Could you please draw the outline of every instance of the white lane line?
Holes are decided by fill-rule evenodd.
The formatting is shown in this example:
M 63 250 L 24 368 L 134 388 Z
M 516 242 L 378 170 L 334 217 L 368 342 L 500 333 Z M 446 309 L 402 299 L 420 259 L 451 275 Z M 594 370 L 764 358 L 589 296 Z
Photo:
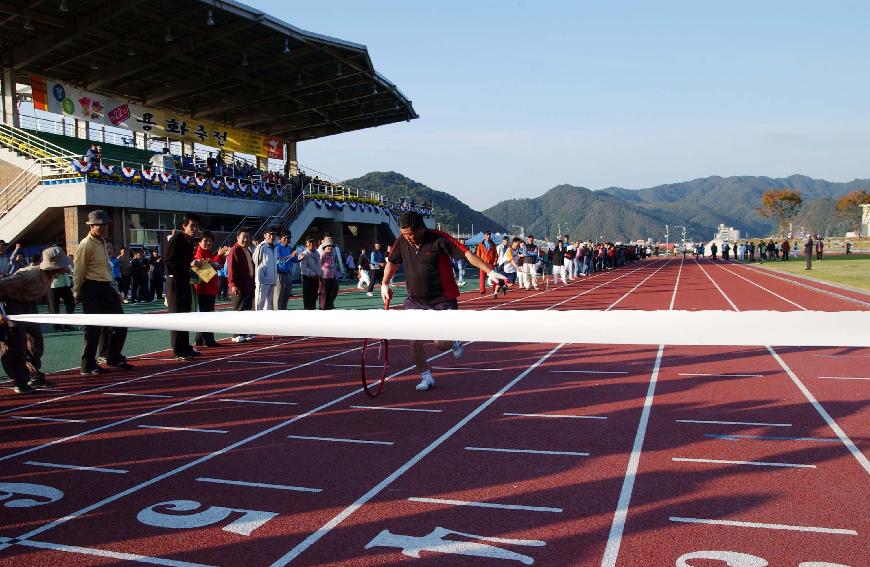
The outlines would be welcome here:
M 493 452 L 528 454 L 555 455 L 564 456 L 590 456 L 590 453 L 586 452 L 562 451 L 544 450 L 522 449 L 501 448 L 489 447 L 465 447 L 465 450 L 470 451 Z
M 614 515 L 605 550 L 602 557 L 601 567 L 616 567 L 620 548 L 632 495 L 649 420 L 665 346 L 659 345 L 647 390 L 641 415 L 624 477 L 623 483 Z M 670 304 L 668 309 L 673 311 L 683 265 L 685 259 L 681 259 Z
M 171 567 L 214 567 L 209 565 L 140 555 L 136 554 L 111 551 L 102 549 L 90 548 L 30 540 L 19 540 L 17 545 L 39 549 L 43 549 L 55 551 L 80 554 L 106 558 L 137 562 L 155 565 L 161 565 Z
M 120 425 L 195 402 L 203 399 L 239 388 L 285 373 L 355 351 L 360 347 L 357 347 L 292 367 L 279 370 L 266 375 L 183 400 L 139 414 L 84 431 L 73 435 L 53 440 L 49 442 L 5 455 L 0 456 L 0 462 L 19 456 L 82 437 Z M 161 372 L 153 375 L 163 374 L 176 371 L 180 372 L 207 363 L 219 361 L 230 357 L 224 357 Z M 262 350 L 293 344 L 308 339 L 302 338 L 266 346 L 256 350 Z M 238 356 L 251 353 L 255 351 L 234 354 L 230 356 Z M 104 388 L 100 387 L 81 393 L 87 393 Z M 124 382 L 105 386 L 105 388 L 116 386 Z
M 119 474 L 125 474 L 129 472 L 128 470 L 108 468 L 99 467 L 83 466 L 53 463 L 30 461 L 26 461 L 24 465 L 38 466 L 50 468 L 54 468 L 74 470 L 110 473 Z
M 148 429 L 167 430 L 171 431 L 192 432 L 214 433 L 225 434 L 229 432 L 227 430 L 207 429 L 180 427 L 161 426 L 149 425 L 139 425 L 138 428 Z
M 103 392 L 103 395 L 116 396 L 134 397 L 157 398 L 171 398 L 174 397 L 170 395 L 148 394 L 128 393 L 120 392 Z
M 503 413 L 504 416 L 530 417 L 545 418 L 556 418 L 579 419 L 607 420 L 606 416 L 577 415 L 557 414 L 541 414 L 519 413 Z
M 559 513 L 563 512 L 563 508 L 532 506 L 494 503 L 490 502 L 479 502 L 432 498 L 416 497 L 411 497 L 406 500 L 413 502 L 450 505 L 511 510 L 516 510 L 538 512 Z
M 824 420 L 867 473 L 870 474 L 870 460 L 862 453 L 834 419 L 816 399 L 809 390 L 773 348 L 769 344 L 766 348 L 785 372 L 817 412 Z M 731 304 L 735 312 L 740 310 L 727 297 L 721 289 L 716 286 L 723 295 Z
M 629 296 L 633 293 L 641 286 L 665 267 L 669 265 L 671 261 L 667 261 L 641 281 L 617 300 L 608 307 L 605 311 L 611 311 L 624 299 Z
M 620 375 L 629 374 L 629 371 L 610 371 L 588 370 L 550 370 L 551 373 L 567 373 L 590 374 L 607 374 Z
M 559 344 L 547 353 L 472 411 L 464 418 L 457 423 L 400 467 L 395 470 L 380 482 L 302 541 L 273 563 L 271 567 L 282 567 L 288 564 L 310 547 L 330 532 L 343 521 L 382 491 L 462 428 L 469 422 L 497 400 L 506 392 L 537 368 L 565 345 Z
M 733 271 L 726 268 L 717 262 L 716 266 L 721 269 L 739 278 L 764 291 L 794 306 L 803 311 L 808 311 L 807 308 L 753 281 Z
M 454 371 L 469 371 L 492 372 L 500 372 L 506 370 L 503 368 L 489 368 L 467 367 L 450 367 L 434 366 L 433 369 L 441 370 Z
M 773 348 L 769 346 L 765 347 L 777 361 L 793 382 L 803 394 L 817 412 L 834 432 L 840 440 L 852 454 L 868 475 L 870 475 L 870 460 L 859 450 L 855 444 L 834 419 L 817 400 L 809 390 Z
M 394 445 L 394 442 L 379 441 L 344 438 L 319 437 L 313 436 L 287 435 L 287 439 L 309 440 L 318 441 L 335 442 L 357 444 L 393 445 Z
M 362 388 L 357 388 L 302 414 L 292 417 L 278 424 L 255 433 L 250 436 L 151 478 L 129 488 L 111 495 L 92 504 L 35 528 L 19 537 L 21 539 L 31 538 L 105 506 L 183 472 L 263 437 L 323 410 L 336 405 L 353 396 L 362 393 Z M 286 373 L 296 369 L 317 364 L 330 359 L 359 350 L 359 346 L 342 352 L 317 359 L 291 368 L 273 372 L 260 378 L 264 379 Z M 394 373 L 385 379 L 388 380 L 414 369 L 413 364 Z M 446 351 L 429 358 L 430 361 L 445 355 L 451 351 Z M 11 544 L 0 543 L 0 552 Z
M 790 427 L 793 425 L 789 423 L 775 423 L 753 422 L 727 421 L 705 420 L 676 419 L 676 423 L 710 424 L 733 425 L 759 426 L 768 427 Z
M 212 478 L 210 477 L 200 477 L 195 480 L 201 482 L 248 487 L 302 492 L 317 493 L 322 492 L 322 489 L 287 485 L 262 483 Z
M 27 420 L 42 421 L 52 422 L 69 423 L 86 423 L 86 420 L 66 419 L 58 418 L 54 418 L 34 416 L 24 416 L 10 415 L 6 417 L 13 419 Z
M 262 400 L 238 399 L 226 398 L 220 398 L 216 401 L 224 402 L 239 403 L 251 404 L 268 405 L 297 405 L 299 404 L 296 402 L 274 401 Z
M 555 309 L 562 305 L 610 284 L 616 281 L 633 274 L 641 270 L 647 269 L 651 264 L 643 263 L 637 268 L 621 275 L 610 279 L 593 287 L 579 293 L 569 298 L 554 304 L 547 308 L 547 310 Z M 539 294 L 534 294 L 530 296 L 518 298 L 501 305 L 502 306 L 506 305 L 533 297 Z M 595 277 L 601 274 L 610 273 L 608 272 L 599 272 L 591 277 Z M 653 264 L 661 260 L 655 259 Z
M 709 519 L 678 517 L 672 517 L 668 519 L 673 522 L 701 524 L 719 525 L 737 527 L 742 527 L 808 532 L 842 535 L 858 535 L 857 531 L 845 529 L 791 525 L 770 523 L 763 523 L 742 521 Z
M 701 463 L 724 464 L 746 465 L 755 466 L 783 467 L 804 468 L 816 468 L 816 465 L 808 464 L 785 463 L 777 462 L 742 461 L 736 460 L 703 459 L 695 458 L 683 458 L 675 457 L 671 459 L 676 462 L 690 462 Z
M 827 376 L 820 376 L 817 378 L 821 379 L 844 380 L 870 381 L 870 377 L 849 377 Z
M 743 439 L 758 440 L 791 441 L 824 442 L 839 442 L 839 439 L 831 438 L 798 437 L 776 436 L 750 435 L 723 434 L 705 434 L 705 437 L 726 440 L 735 441 Z
M 196 367 L 219 362 L 264 350 L 308 340 L 310 336 L 292 340 L 292 341 L 268 345 L 249 351 L 240 352 L 183 366 L 176 367 L 150 374 L 81 391 L 37 402 L 0 411 L 0 415 L 56 401 L 104 390 L 174 372 L 182 372 Z M 165 352 L 166 348 L 162 350 L 131 357 L 132 358 L 141 358 L 149 354 L 155 354 L 161 352 Z M 71 368 L 63 371 L 75 370 Z
M 870 355 L 847 354 L 831 355 L 827 355 L 815 354 L 814 356 L 818 357 L 827 358 L 870 358 Z
M 443 412 L 443 410 L 437 409 L 405 408 L 401 407 L 383 407 L 373 406 L 353 405 L 349 408 L 355 409 L 376 410 L 393 411 L 416 412 L 439 413 Z
M 728 297 L 719 285 L 718 285 L 704 268 L 702 264 L 696 258 L 695 261 L 696 265 L 701 269 L 704 274 L 713 285 L 720 293 L 722 296 L 729 304 L 734 311 L 740 311 L 730 298 Z
M 35 528 L 19 538 L 29 538 L 45 532 L 144 489 L 187 470 L 231 451 L 321 411 L 336 405 L 362 392 L 360 387 L 319 406 L 215 451 L 103 499 L 62 517 Z M 461 421 L 388 478 L 319 530 L 322 534 L 316 537 L 310 536 L 297 547 L 300 553 L 331 530 L 330 524 L 336 525 L 406 471 L 492 403 L 505 392 L 536 368 L 565 344 L 560 344 L 549 352 Z M 290 368 L 271 373 L 260 378 L 264 379 L 328 360 L 360 349 L 357 347 Z M 415 368 L 411 365 L 392 374 L 385 379 L 388 381 Z M 267 346 L 262 349 L 308 340 L 308 338 L 302 338 L 290 342 Z M 446 355 L 450 351 L 446 351 L 428 358 L 427 363 Z M 0 552 L 10 545 L 0 543 Z M 553 291 L 560 288 L 552 288 L 547 291 Z M 231 356 L 238 356 L 246 353 L 239 353 Z M 10 458 L 15 455 L 11 455 L 0 459 Z M 493 309 L 500 306 L 495 306 L 486 309 Z
M 731 373 L 727 374 L 705 373 L 678 373 L 679 376 L 711 377 L 764 377 L 764 374 L 735 374 Z

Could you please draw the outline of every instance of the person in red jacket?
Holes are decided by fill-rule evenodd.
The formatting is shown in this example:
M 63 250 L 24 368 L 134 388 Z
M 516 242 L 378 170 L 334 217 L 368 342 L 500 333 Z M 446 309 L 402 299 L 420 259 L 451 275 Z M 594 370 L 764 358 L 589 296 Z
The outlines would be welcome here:
M 215 271 L 220 270 L 224 265 L 226 256 L 231 248 L 224 246 L 216 254 L 211 251 L 214 243 L 214 235 L 209 231 L 203 231 L 202 237 L 194 251 L 194 260 L 203 260 L 209 262 Z M 200 312 L 213 312 L 218 288 L 218 278 L 216 274 L 207 282 L 199 282 L 194 285 L 197 297 L 197 302 Z M 198 332 L 195 337 L 195 345 L 200 346 L 213 347 L 218 345 L 214 338 L 214 334 L 210 332 Z
M 498 257 L 498 255 L 495 244 L 491 240 L 491 231 L 485 231 L 483 240 L 478 245 L 476 249 L 475 254 L 491 268 L 494 268 Z M 481 269 L 480 274 L 480 294 L 484 295 L 486 292 L 487 277 L 485 272 Z M 498 286 L 494 286 L 496 292 Z
M 227 274 L 229 287 L 232 299 L 233 309 L 239 311 L 252 310 L 253 306 L 254 290 L 255 281 L 253 260 L 249 248 L 251 236 L 248 228 L 241 228 L 237 235 L 237 241 L 231 249 L 228 260 Z M 238 343 L 245 342 L 252 339 L 254 335 L 235 335 L 231 341 Z

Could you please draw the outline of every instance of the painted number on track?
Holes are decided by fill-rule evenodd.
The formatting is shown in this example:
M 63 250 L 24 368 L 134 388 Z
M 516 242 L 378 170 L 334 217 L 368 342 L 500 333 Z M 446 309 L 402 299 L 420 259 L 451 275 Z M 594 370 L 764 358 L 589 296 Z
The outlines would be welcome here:
M 173 529 L 186 529 L 199 528 L 220 523 L 237 514 L 241 515 L 220 529 L 225 531 L 247 536 L 279 514 L 278 513 L 213 506 L 205 508 L 200 502 L 185 500 L 174 500 L 158 503 L 144 509 L 137 515 L 137 519 L 142 523 L 150 526 Z
M 769 565 L 768 561 L 760 557 L 749 554 L 730 551 L 712 550 L 710 551 L 698 551 L 685 554 L 678 558 L 676 562 L 676 567 L 693 567 L 693 564 L 688 562 L 691 560 L 715 560 L 723 562 L 728 567 L 766 567 Z M 850 567 L 846 565 L 824 562 L 801 562 L 797 567 Z
M 365 549 L 376 547 L 389 547 L 402 549 L 402 554 L 414 558 L 419 558 L 422 551 L 517 561 L 526 565 L 531 565 L 535 562 L 532 557 L 490 544 L 495 543 L 518 546 L 541 547 L 546 545 L 545 541 L 535 540 L 513 539 L 483 536 L 450 530 L 442 527 L 436 527 L 431 533 L 421 536 L 411 536 L 392 533 L 388 530 L 383 530 L 366 545 Z M 444 539 L 449 535 L 458 536 L 465 539 Z
M 25 508 L 45 505 L 58 501 L 63 498 L 64 493 L 56 488 L 44 485 L 25 483 L 12 483 L 0 482 L 0 502 L 5 501 L 4 507 L 11 508 Z M 19 498 L 23 496 L 28 498 Z

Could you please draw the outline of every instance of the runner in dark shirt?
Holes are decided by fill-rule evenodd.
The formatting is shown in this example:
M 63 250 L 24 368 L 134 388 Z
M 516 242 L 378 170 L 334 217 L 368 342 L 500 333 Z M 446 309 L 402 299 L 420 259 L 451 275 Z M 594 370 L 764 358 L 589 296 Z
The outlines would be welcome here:
M 447 233 L 427 229 L 419 213 L 410 211 L 400 214 L 398 221 L 400 234 L 392 248 L 387 261 L 381 288 L 384 301 L 388 301 L 392 293 L 390 283 L 400 264 L 404 265 L 408 298 L 403 306 L 407 309 L 442 310 L 458 309 L 459 290 L 454 279 L 450 260 L 462 258 L 486 274 L 493 285 L 506 279 Z M 421 381 L 415 388 L 419 391 L 426 391 L 435 385 L 425 354 L 422 341 L 410 341 L 412 357 L 417 368 L 421 374 Z M 463 347 L 459 341 L 435 341 L 434 346 L 442 352 L 452 348 L 455 357 L 462 357 Z

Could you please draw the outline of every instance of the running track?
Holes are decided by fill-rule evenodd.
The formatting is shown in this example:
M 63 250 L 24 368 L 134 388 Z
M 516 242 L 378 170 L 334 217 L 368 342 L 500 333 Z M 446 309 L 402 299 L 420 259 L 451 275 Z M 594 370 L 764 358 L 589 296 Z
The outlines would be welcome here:
M 209 351 L 203 360 L 178 366 L 153 354 L 128 375 L 110 374 L 92 382 L 75 375 L 59 375 L 60 391 L 43 398 L 0 397 L 0 562 L 12 565 L 361 565 L 551 565 L 865 567 L 870 564 L 870 390 L 870 349 L 471 344 L 458 362 L 449 353 L 433 357 L 438 387 L 425 395 L 416 392 L 405 345 L 392 345 L 392 378 L 381 398 L 370 400 L 358 389 L 358 341 L 263 338 L 244 349 L 230 344 Z M 464 309 L 701 309 L 870 310 L 870 297 L 734 264 L 657 259 L 536 292 L 516 292 L 494 301 L 468 292 Z

